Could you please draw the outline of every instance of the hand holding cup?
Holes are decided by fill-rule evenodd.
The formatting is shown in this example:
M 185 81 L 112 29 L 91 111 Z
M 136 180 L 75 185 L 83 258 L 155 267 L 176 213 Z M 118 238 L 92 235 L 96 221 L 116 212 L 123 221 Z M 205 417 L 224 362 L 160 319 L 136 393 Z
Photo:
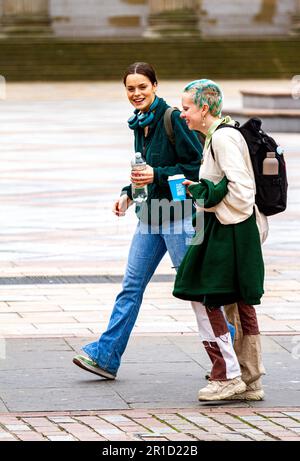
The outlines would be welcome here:
M 186 179 L 182 184 L 185 186 L 186 186 L 186 190 L 187 196 L 188 194 L 191 198 L 192 196 L 193 195 L 189 192 L 188 187 L 191 185 L 195 185 L 199 183 L 189 180 Z

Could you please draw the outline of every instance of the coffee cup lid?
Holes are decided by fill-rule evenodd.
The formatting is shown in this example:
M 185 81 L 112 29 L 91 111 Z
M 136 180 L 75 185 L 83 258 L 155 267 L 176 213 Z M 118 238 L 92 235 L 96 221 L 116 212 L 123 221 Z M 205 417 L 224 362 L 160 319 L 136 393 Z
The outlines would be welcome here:
M 180 174 L 172 176 L 170 176 L 168 177 L 168 181 L 170 181 L 182 179 L 186 179 L 184 175 Z

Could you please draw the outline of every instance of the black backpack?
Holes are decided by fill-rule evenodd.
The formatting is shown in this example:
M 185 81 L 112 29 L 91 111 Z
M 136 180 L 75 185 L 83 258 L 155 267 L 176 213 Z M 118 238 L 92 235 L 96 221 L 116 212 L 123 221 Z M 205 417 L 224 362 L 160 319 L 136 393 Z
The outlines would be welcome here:
M 285 160 L 281 149 L 275 141 L 275 140 L 262 130 L 262 121 L 258 118 L 250 118 L 242 127 L 237 121 L 235 126 L 222 124 L 216 129 L 228 127 L 238 130 L 243 136 L 248 146 L 256 183 L 256 193 L 255 202 L 261 212 L 267 216 L 275 215 L 285 210 L 287 206 L 287 190 L 288 186 Z M 263 162 L 267 155 L 267 152 L 275 152 L 275 156 L 278 162 L 279 168 L 279 175 L 263 175 Z M 211 151 L 214 159 L 216 157 L 211 144 Z

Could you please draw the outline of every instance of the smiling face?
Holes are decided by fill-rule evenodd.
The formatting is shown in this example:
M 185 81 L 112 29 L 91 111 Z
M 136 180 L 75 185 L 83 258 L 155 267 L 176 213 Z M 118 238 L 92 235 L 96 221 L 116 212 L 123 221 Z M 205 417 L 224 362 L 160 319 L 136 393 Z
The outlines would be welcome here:
M 155 94 L 157 86 L 157 84 L 152 84 L 150 80 L 145 76 L 141 74 L 131 74 L 127 76 L 125 84 L 128 99 L 133 106 L 137 109 L 142 112 L 147 112 L 149 109 L 155 98 Z
M 194 130 L 203 131 L 203 126 L 202 128 L 203 121 L 208 112 L 208 106 L 204 103 L 203 107 L 199 107 L 195 104 L 193 100 L 193 96 L 189 93 L 185 92 L 182 96 L 182 107 L 183 109 L 181 113 L 181 118 L 185 120 L 190 130 Z

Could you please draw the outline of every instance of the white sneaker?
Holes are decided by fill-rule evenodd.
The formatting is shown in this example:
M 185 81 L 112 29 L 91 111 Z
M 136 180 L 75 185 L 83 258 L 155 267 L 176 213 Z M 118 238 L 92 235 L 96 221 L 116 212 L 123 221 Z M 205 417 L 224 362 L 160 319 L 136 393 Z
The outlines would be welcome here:
M 111 373 L 107 370 L 103 369 L 95 362 L 90 358 L 82 355 L 78 355 L 73 358 L 73 363 L 83 369 L 90 372 L 98 375 L 102 377 L 110 380 L 114 380 L 117 376 Z
M 228 397 L 228 400 L 234 400 L 255 401 L 260 401 L 264 400 L 264 391 L 262 387 L 261 381 L 260 379 L 246 386 L 246 391 L 238 394 L 236 394 L 230 397 Z
M 242 393 L 246 390 L 246 385 L 240 377 L 236 377 L 236 378 L 224 381 L 210 381 L 208 385 L 204 388 L 199 390 L 198 397 L 199 401 L 204 401 L 223 400 L 228 398 L 231 396 Z
M 233 396 L 225 398 L 228 400 L 235 400 L 254 401 L 260 401 L 264 400 L 264 396 L 265 396 L 264 392 L 261 388 L 261 390 L 246 390 L 245 392 L 238 394 L 233 395 Z

